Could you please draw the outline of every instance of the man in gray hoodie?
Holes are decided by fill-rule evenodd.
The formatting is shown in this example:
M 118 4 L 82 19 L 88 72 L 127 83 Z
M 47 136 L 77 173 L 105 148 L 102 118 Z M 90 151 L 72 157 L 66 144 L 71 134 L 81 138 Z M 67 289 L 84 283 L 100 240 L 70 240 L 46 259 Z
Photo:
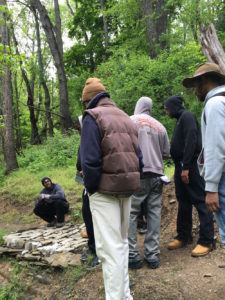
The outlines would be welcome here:
M 170 152 L 169 142 L 167 132 L 163 125 L 157 120 L 150 116 L 152 109 L 152 100 L 147 97 L 141 97 L 138 101 L 135 108 L 134 114 L 131 118 L 137 128 L 138 136 L 138 142 L 142 152 L 144 165 L 141 177 L 140 191 L 134 194 L 132 197 L 131 211 L 128 235 L 129 247 L 129 267 L 135 269 L 142 268 L 142 262 L 140 254 L 136 247 L 137 243 L 137 236 L 136 232 L 137 226 L 137 217 L 141 211 L 141 204 L 145 203 L 147 218 L 147 231 L 144 243 L 144 258 L 152 269 L 158 268 L 159 264 L 158 258 L 159 254 L 159 248 L 158 250 L 160 234 L 161 214 L 161 203 L 163 183 L 160 178 L 164 173 L 163 159 L 168 157 Z
M 206 204 L 210 212 L 214 212 L 219 229 L 222 245 L 225 246 L 225 76 L 218 65 L 213 63 L 206 63 L 201 65 L 197 68 L 193 77 L 191 78 L 185 78 L 183 81 L 183 85 L 188 88 L 195 88 L 196 95 L 200 101 L 204 101 L 204 108 L 201 119 L 202 133 L 202 150 L 198 160 L 200 174 L 205 178 Z

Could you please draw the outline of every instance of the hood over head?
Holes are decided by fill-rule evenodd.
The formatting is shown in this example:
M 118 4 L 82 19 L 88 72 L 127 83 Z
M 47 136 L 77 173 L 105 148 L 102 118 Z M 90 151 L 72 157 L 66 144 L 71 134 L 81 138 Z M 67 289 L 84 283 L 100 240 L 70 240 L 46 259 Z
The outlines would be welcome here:
M 137 101 L 134 112 L 134 116 L 136 114 L 145 114 L 150 115 L 152 111 L 152 99 L 148 97 L 144 97 L 146 96 L 142 97 Z
M 166 106 L 171 116 L 172 117 L 176 118 L 180 116 L 181 112 L 184 110 L 183 101 L 183 97 L 180 95 L 175 95 L 171 96 L 164 101 L 164 106 Z
M 41 180 L 42 185 L 44 186 L 44 182 L 46 179 L 50 180 L 51 184 L 52 182 L 52 181 L 50 177 L 46 176 L 44 176 Z

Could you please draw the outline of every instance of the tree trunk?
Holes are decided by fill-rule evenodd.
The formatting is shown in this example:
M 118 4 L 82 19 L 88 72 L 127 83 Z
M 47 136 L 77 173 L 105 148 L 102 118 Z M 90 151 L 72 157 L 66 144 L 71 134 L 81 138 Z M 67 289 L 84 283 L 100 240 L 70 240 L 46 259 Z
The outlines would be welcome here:
M 156 40 L 156 31 L 155 24 L 153 18 L 153 11 L 154 13 L 153 5 L 153 1 L 148 0 L 144 0 L 142 1 L 143 5 L 143 13 L 146 19 L 146 27 L 147 39 L 149 46 L 149 53 L 151 58 L 155 58 L 156 56 L 155 45 L 154 47 Z
M 39 26 L 38 17 L 35 9 L 33 12 L 35 20 L 36 33 L 37 39 L 38 54 L 38 58 L 40 73 L 40 83 L 42 86 L 44 91 L 45 97 L 45 111 L 46 109 L 45 116 L 45 126 L 43 127 L 47 127 L 47 122 L 49 126 L 49 135 L 52 136 L 54 135 L 53 130 L 53 125 L 50 108 L 50 104 L 51 100 L 50 99 L 50 95 L 49 90 L 44 77 L 44 72 L 42 55 L 41 48 L 41 43 Z M 46 132 L 46 130 L 43 131 Z
M 4 127 L 2 129 L 2 138 L 3 152 L 6 165 L 6 172 L 9 173 L 14 170 L 18 168 L 18 164 L 17 162 L 15 144 L 13 124 L 13 107 L 12 109 L 13 101 L 13 95 L 12 88 L 11 73 L 10 68 L 7 61 L 2 61 L 2 68 L 3 72 L 2 77 L 2 110 L 4 123 Z M 2 12 L 0 10 L 0 25 L 1 41 L 3 45 L 2 51 L 6 56 L 8 52 L 7 48 L 11 47 L 10 46 L 9 37 L 8 27 L 7 29 L 8 16 L 9 13 L 7 9 Z M 5 0 L 0 0 L 0 5 L 8 6 Z
M 72 16 L 74 16 L 74 11 L 69 2 L 69 0 L 66 0 L 66 3 L 69 10 Z
M 67 84 L 67 80 L 64 68 L 63 59 L 60 50 L 58 46 L 56 37 L 54 31 L 53 25 L 51 21 L 45 8 L 39 0 L 30 0 L 29 2 L 32 8 L 37 10 L 39 12 L 40 20 L 44 29 L 49 46 L 51 53 L 53 57 L 55 66 L 57 70 L 57 73 L 59 82 L 60 104 L 60 109 L 61 119 L 60 117 L 61 124 L 61 128 L 62 132 L 66 132 L 70 128 L 72 128 L 72 121 L 71 116 L 69 111 L 68 96 Z
M 208 61 L 211 62 L 215 63 L 219 65 L 223 73 L 225 74 L 225 53 L 221 44 L 218 39 L 217 34 L 215 28 L 213 24 L 212 24 L 207 28 L 203 25 L 201 25 L 200 30 L 201 32 L 200 37 L 201 45 L 202 49 L 205 54 Z
M 15 124 L 16 142 L 16 148 L 18 152 L 22 147 L 21 129 L 20 122 L 20 116 L 19 101 L 19 97 L 17 81 L 17 73 L 15 72 L 14 76 L 14 80 L 15 98 Z
M 156 5 L 156 13 L 157 17 L 156 24 L 156 42 L 159 43 L 161 51 L 162 50 L 164 50 L 166 48 L 167 44 L 167 42 L 165 38 L 166 37 L 162 38 L 162 34 L 166 34 L 167 26 L 167 15 L 165 9 L 166 1 L 164 0 L 157 0 Z
M 28 94 L 27 105 L 29 109 L 30 114 L 31 130 L 31 134 L 30 143 L 33 144 L 40 144 L 41 142 L 40 137 L 38 132 L 37 121 L 36 116 L 35 118 L 34 102 L 34 98 L 32 86 L 29 81 L 27 74 L 23 66 L 21 59 L 20 60 L 20 66 L 22 74 L 22 77 L 26 85 L 27 93 Z M 20 57 L 20 54 L 18 48 L 18 44 L 14 31 L 13 27 L 12 25 L 13 38 L 16 50 L 17 55 Z
M 148 39 L 149 49 L 149 53 L 151 58 L 155 58 L 160 50 L 164 50 L 167 46 L 167 42 L 165 38 L 162 38 L 162 34 L 166 34 L 167 26 L 167 14 L 165 9 L 166 1 L 164 0 L 156 0 L 158 1 L 150 0 L 144 0 L 142 1 L 143 9 L 143 13 L 146 19 L 147 41 Z
M 54 6 L 55 14 L 56 26 L 54 27 L 56 39 L 60 54 L 63 59 L 63 43 L 62 39 L 61 24 L 60 12 L 59 7 L 58 0 L 54 0 Z
M 104 14 L 105 8 L 105 1 L 103 0 L 101 0 L 101 8 L 103 12 L 103 16 L 104 32 L 105 48 L 106 50 L 108 47 L 109 38 L 108 31 L 108 27 L 107 20 Z

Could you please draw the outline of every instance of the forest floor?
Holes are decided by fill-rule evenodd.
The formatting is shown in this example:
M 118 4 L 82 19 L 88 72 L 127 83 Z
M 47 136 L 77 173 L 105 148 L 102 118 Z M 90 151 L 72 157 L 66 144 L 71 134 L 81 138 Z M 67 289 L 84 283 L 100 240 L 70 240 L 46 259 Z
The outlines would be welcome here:
M 173 184 L 164 187 L 162 206 L 162 217 L 160 247 L 160 267 L 155 270 L 149 269 L 145 262 L 142 269 L 129 271 L 130 277 L 130 287 L 134 300 L 185 299 L 189 300 L 196 299 L 204 300 L 211 299 L 225 299 L 225 250 L 221 248 L 218 241 L 216 250 L 204 257 L 197 258 L 191 257 L 191 251 L 195 244 L 198 236 L 199 227 L 197 213 L 193 209 L 193 230 L 194 242 L 186 247 L 178 250 L 168 251 L 167 244 L 176 235 L 176 226 L 177 204 L 175 200 L 174 188 Z M 81 300 L 85 299 L 104 299 L 104 288 L 102 276 L 101 265 L 91 271 L 87 271 L 81 266 L 68 268 L 63 270 L 59 269 L 35 267 L 31 266 L 27 263 L 18 267 L 17 262 L 13 259 L 6 257 L 0 257 L 0 297 L 2 288 L 10 283 L 12 289 L 22 289 L 23 294 L 19 299 L 34 300 L 62 300 L 77 299 Z M 20 225 L 17 220 L 8 222 L 6 221 L 11 215 L 15 216 L 28 213 L 30 209 L 14 203 L 8 204 L 8 201 L 1 199 L 0 204 L 1 217 L 0 220 L 0 229 L 9 231 L 18 230 L 18 228 L 30 227 L 40 225 L 38 219 L 34 222 L 28 225 Z M 138 235 L 138 246 L 143 257 L 143 249 L 144 235 Z M 215 223 L 215 230 L 218 238 L 218 231 Z M 0 298 L 3 299 L 15 299 L 17 298 L 7 298 Z M 7 216 L 4 222 L 3 216 Z

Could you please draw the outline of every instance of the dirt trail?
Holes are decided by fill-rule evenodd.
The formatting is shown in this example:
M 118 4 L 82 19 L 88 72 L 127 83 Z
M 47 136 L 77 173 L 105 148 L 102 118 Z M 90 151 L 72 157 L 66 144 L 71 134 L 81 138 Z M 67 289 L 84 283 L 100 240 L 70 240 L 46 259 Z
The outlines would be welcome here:
M 194 246 L 198 236 L 198 219 L 195 209 L 193 212 L 193 228 L 194 242 L 186 247 L 178 250 L 172 251 L 167 250 L 167 243 L 173 238 L 176 233 L 176 225 L 177 203 L 173 201 L 175 198 L 173 185 L 165 186 L 163 199 L 162 218 L 160 246 L 160 268 L 151 271 L 145 263 L 142 269 L 129 271 L 131 292 L 135 300 L 142 300 L 146 299 L 157 300 L 167 299 L 202 300 L 214 300 L 225 299 L 225 250 L 221 249 L 218 244 L 217 249 L 213 251 L 207 256 L 199 258 L 195 258 L 191 257 L 191 251 Z M 88 273 L 74 284 L 69 279 L 70 275 L 66 272 L 49 269 L 39 270 L 42 277 L 47 277 L 50 281 L 47 285 L 39 280 L 33 275 L 32 280 L 32 292 L 28 292 L 25 299 L 46 300 L 51 300 L 90 299 L 88 300 L 104 299 L 104 288 L 102 276 L 101 267 L 98 268 Z M 7 262 L 0 262 L 1 271 L 0 276 L 5 272 L 6 279 L 8 276 Z M 144 235 L 138 235 L 138 245 L 143 258 L 143 247 Z M 27 280 L 31 275 L 26 274 Z M 215 226 L 217 236 L 217 227 Z

